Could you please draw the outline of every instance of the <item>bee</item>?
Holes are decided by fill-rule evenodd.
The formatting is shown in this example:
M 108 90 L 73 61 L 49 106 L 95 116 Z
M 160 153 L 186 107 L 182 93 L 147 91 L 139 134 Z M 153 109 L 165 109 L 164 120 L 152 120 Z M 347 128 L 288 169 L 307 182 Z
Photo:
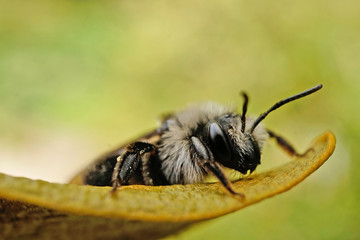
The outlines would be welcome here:
M 260 124 L 267 116 L 271 112 L 285 104 L 314 93 L 322 88 L 322 83 L 305 91 L 279 101 L 256 118 L 246 116 L 249 98 L 245 92 L 241 93 L 244 101 L 241 115 L 229 107 L 211 102 L 195 105 L 176 113 L 167 115 L 158 128 L 130 143 L 120 147 L 102 156 L 76 178 L 81 184 L 99 186 L 112 186 L 112 193 L 120 186 L 136 184 L 151 185 L 155 186 L 161 185 L 201 183 L 207 175 L 213 174 L 230 194 L 245 197 L 242 193 L 236 192 L 233 188 L 231 182 L 224 172 L 223 167 L 229 168 L 244 174 L 252 173 L 260 163 L 262 147 L 269 138 L 275 139 L 279 146 L 292 156 L 301 156 L 307 153 L 298 153 L 290 143 L 279 135 Z

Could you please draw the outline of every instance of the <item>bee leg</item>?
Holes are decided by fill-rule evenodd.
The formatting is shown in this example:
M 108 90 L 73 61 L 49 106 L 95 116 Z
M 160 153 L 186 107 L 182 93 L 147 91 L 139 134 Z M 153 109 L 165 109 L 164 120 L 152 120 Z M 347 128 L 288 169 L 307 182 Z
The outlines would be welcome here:
M 134 142 L 136 143 L 129 144 L 126 148 L 125 152 L 117 158 L 117 162 L 114 169 L 112 176 L 112 193 L 116 191 L 117 187 L 122 186 L 120 185 L 126 184 L 133 175 L 139 164 L 142 160 L 143 157 L 149 155 L 148 153 L 151 153 L 155 151 L 155 147 L 151 144 L 142 142 Z
M 237 192 L 234 190 L 230 181 L 225 174 L 219 165 L 215 161 L 213 156 L 209 148 L 198 138 L 193 136 L 194 137 L 191 137 L 192 146 L 194 150 L 197 161 L 201 163 L 202 165 L 216 176 L 222 184 L 227 190 L 227 191 L 233 195 L 237 195 L 241 197 L 245 197 L 244 194 Z
M 277 144 L 279 144 L 281 148 L 291 156 L 295 156 L 300 157 L 305 155 L 310 151 L 313 149 L 309 149 L 303 153 L 302 154 L 297 152 L 293 146 L 286 140 L 282 137 L 276 134 L 272 131 L 267 129 L 267 131 L 269 135 L 270 138 L 274 138 L 276 140 Z
M 151 156 L 155 154 L 155 151 L 151 152 L 149 152 L 145 153 L 141 159 L 142 163 L 142 175 L 145 185 L 149 185 L 153 186 L 154 185 L 154 181 L 152 177 L 150 175 L 150 162 Z

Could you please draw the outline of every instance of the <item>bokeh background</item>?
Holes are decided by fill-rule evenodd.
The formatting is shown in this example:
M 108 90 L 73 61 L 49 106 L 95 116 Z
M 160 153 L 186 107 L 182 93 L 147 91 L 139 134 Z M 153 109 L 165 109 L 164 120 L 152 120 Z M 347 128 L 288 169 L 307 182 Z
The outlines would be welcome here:
M 193 0 L 153 1 L 88 1 L 84 0 L 62 1 L 16 1 L 0 0 L 0 171 L 13 175 L 58 182 L 65 182 L 100 154 L 132 139 L 156 127 L 159 115 L 186 107 L 192 102 L 208 100 L 241 106 L 240 90 L 246 90 L 250 96 L 249 112 L 257 115 L 265 110 L 276 101 L 321 83 L 325 86 L 320 92 L 286 106 L 269 115 L 265 122 L 268 127 L 288 138 L 300 151 L 305 150 L 313 138 L 329 128 L 337 136 L 337 147 L 332 157 L 315 173 L 291 191 L 229 215 L 196 226 L 172 238 L 184 239 L 360 239 L 360 163 L 359 132 L 360 52 L 360 2 L 353 0 L 238 1 L 234 0 L 214 1 Z M 270 141 L 263 153 L 262 164 L 258 171 L 262 171 L 292 160 Z

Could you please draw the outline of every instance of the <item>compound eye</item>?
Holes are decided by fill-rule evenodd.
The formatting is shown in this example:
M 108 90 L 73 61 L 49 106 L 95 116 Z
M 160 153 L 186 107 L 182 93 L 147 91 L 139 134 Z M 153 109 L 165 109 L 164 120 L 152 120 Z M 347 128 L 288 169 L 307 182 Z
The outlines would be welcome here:
M 230 161 L 231 159 L 231 153 L 229 144 L 225 136 L 224 135 L 223 131 L 217 123 L 211 123 L 209 129 L 209 133 L 211 148 L 214 153 L 215 156 L 221 161 Z

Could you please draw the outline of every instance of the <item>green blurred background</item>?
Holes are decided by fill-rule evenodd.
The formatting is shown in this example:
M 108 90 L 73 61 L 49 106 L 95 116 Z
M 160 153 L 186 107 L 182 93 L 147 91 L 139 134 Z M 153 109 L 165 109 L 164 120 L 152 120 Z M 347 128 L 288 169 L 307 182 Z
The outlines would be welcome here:
M 183 108 L 193 102 L 208 100 L 241 106 L 240 90 L 246 90 L 250 96 L 249 112 L 257 115 L 278 100 L 323 82 L 324 87 L 320 92 L 282 108 L 271 114 L 265 122 L 268 127 L 285 136 L 302 152 L 313 138 L 329 128 L 337 136 L 337 147 L 332 157 L 316 172 L 293 190 L 240 211 L 196 226 L 173 238 L 186 239 L 360 239 L 360 158 L 359 142 L 360 40 L 360 2 L 355 0 L 329 1 L 314 0 L 310 1 L 239 1 L 231 0 L 219 1 L 183 0 L 161 1 L 40 1 L 0 1 L 0 172 L 64 183 L 96 156 L 157 126 L 157 119 L 161 114 Z M 272 141 L 264 149 L 260 172 L 291 160 Z

